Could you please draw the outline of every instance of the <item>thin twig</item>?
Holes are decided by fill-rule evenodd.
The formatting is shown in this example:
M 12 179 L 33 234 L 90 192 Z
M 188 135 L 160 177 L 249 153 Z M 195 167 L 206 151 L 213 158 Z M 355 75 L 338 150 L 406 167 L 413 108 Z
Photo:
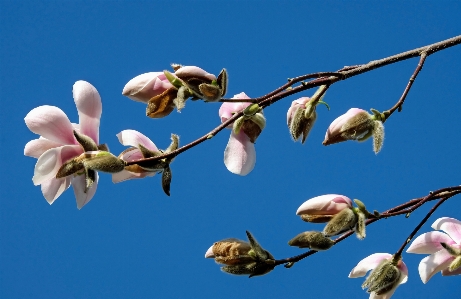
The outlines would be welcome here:
M 384 112 L 385 117 L 384 121 L 388 119 L 394 112 L 397 108 L 400 113 L 402 109 L 402 106 L 405 100 L 407 95 L 411 88 L 417 76 L 421 70 L 427 57 L 427 56 L 426 52 L 422 52 L 420 58 L 419 62 L 414 72 L 410 78 L 408 83 L 402 95 L 398 101 L 392 108 L 387 111 Z
M 396 252 L 394 256 L 397 257 L 401 256 L 401 254 L 408 243 L 409 243 L 419 230 L 430 217 L 440 205 L 450 197 L 445 197 L 441 199 L 440 199 L 427 214 L 421 221 L 414 229 L 410 234 L 403 244 L 401 245 L 400 249 Z

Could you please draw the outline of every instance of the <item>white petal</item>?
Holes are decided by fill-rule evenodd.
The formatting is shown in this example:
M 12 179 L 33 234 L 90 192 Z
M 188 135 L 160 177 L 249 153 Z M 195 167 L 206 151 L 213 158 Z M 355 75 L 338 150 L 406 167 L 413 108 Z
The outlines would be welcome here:
M 348 277 L 350 278 L 354 278 L 361 277 L 365 276 L 368 271 L 375 268 L 383 260 L 392 258 L 392 255 L 388 253 L 375 253 L 365 258 L 358 263 L 357 266 L 352 269 Z
M 158 151 L 158 149 L 154 143 L 147 137 L 141 133 L 135 130 L 124 130 L 117 134 L 120 143 L 126 146 L 132 146 L 137 148 L 140 144 L 141 144 L 148 149 L 154 151 Z
M 205 258 L 213 258 L 215 257 L 213 251 L 213 246 L 215 245 L 213 245 L 206 251 L 205 255 Z
M 88 136 L 94 140 L 99 145 L 99 131 L 100 119 L 102 111 L 102 105 L 100 96 L 98 92 L 94 86 L 89 83 L 85 81 L 77 81 L 73 87 L 73 94 L 74 100 L 78 110 L 79 118 L 80 132 Z
M 461 244 L 461 221 L 458 220 L 453 218 L 445 217 L 443 217 L 438 219 L 433 223 L 432 228 L 436 230 L 442 230 L 446 232 L 457 244 Z
M 72 176 L 72 180 L 71 182 L 74 192 L 76 199 L 77 204 L 77 208 L 80 209 L 90 201 L 93 197 L 96 191 L 98 182 L 98 174 L 96 171 L 96 175 L 95 180 L 93 184 L 85 194 L 84 190 L 85 191 L 86 184 L 85 177 L 84 175 Z
M 449 254 L 445 249 L 444 249 L 422 259 L 420 263 L 418 268 L 421 279 L 423 283 L 427 283 L 430 278 L 435 274 L 440 271 L 441 271 L 449 266 L 454 257 Z
M 434 231 L 423 234 L 419 236 L 415 239 L 407 250 L 408 253 L 427 254 L 432 254 L 442 249 L 443 249 L 441 242 L 451 245 L 455 243 L 447 234 L 438 231 Z
M 38 158 L 46 151 L 52 148 L 58 147 L 64 145 L 44 138 L 38 138 L 40 139 L 35 139 L 28 142 L 25 146 L 24 151 L 24 155 L 27 156 L 31 157 Z
M 59 147 L 50 149 L 45 152 L 39 157 L 35 166 L 34 173 L 33 181 L 35 185 L 39 185 L 48 180 L 55 177 L 59 169 L 63 163 L 76 156 L 80 155 L 83 151 L 79 145 L 66 145 Z
M 237 135 L 232 132 L 229 139 L 228 143 L 224 152 L 224 163 L 229 171 L 235 174 L 244 176 L 251 172 L 255 166 L 256 158 L 256 154 L 254 144 L 250 140 L 246 134 L 241 130 Z
M 41 185 L 41 189 L 44 196 L 47 201 L 50 205 L 66 190 L 69 188 L 71 181 L 71 177 L 69 176 L 67 177 L 59 179 L 53 178 L 52 178 L 47 181 L 43 182 Z
M 31 131 L 44 137 L 47 139 L 63 144 L 78 144 L 73 134 L 73 128 L 66 114 L 60 109 L 58 107 L 45 105 L 35 108 L 28 113 L 24 119 L 27 126 Z

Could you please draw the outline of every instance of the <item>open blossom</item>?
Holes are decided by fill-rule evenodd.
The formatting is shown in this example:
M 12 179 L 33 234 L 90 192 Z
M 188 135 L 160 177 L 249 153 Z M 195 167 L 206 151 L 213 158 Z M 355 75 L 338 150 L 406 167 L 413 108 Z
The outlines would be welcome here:
M 79 156 L 85 151 L 74 135 L 75 130 L 91 139 L 95 144 L 99 144 L 99 128 L 102 105 L 99 93 L 90 83 L 83 81 L 77 81 L 73 87 L 73 95 L 79 116 L 79 124 L 77 125 L 71 123 L 65 113 L 60 109 L 54 106 L 40 106 L 30 111 L 25 118 L 25 123 L 31 131 L 42 136 L 27 143 L 24 149 L 24 155 L 38 158 L 34 172 L 33 181 L 34 185 L 41 185 L 42 192 L 46 200 L 51 204 L 72 184 L 79 209 L 89 202 L 94 195 L 97 187 L 98 176 L 96 172 L 93 185 L 87 190 L 86 186 L 85 175 L 73 175 L 60 178 L 56 178 L 58 171 L 63 164 L 71 159 Z
M 373 144 L 375 153 L 378 153 L 382 148 L 384 137 L 384 128 L 382 122 L 382 116 L 377 111 L 372 109 L 374 116 L 364 110 L 356 108 L 351 108 L 344 114 L 335 119 L 330 125 L 326 133 L 323 143 L 324 145 L 328 145 L 345 141 L 350 140 L 364 141 L 373 136 L 374 143 Z
M 240 126 L 238 132 L 233 128 L 228 143 L 224 152 L 224 162 L 228 170 L 233 173 L 244 176 L 251 172 L 255 165 L 256 159 L 256 155 L 254 143 L 264 127 L 265 121 L 264 117 L 261 112 L 258 112 L 254 115 L 248 117 L 244 116 L 235 122 L 240 121 Z M 240 112 L 252 104 L 249 102 L 224 102 L 219 109 L 219 115 L 222 123 L 226 121 L 233 116 L 233 114 Z M 234 96 L 233 99 L 251 99 L 243 92 Z M 232 124 L 227 127 L 232 129 Z
M 414 240 L 406 252 L 421 254 L 430 254 L 430 255 L 422 259 L 418 268 L 421 279 L 425 284 L 434 275 L 440 271 L 443 276 L 457 275 L 461 275 L 461 221 L 447 217 L 438 218 L 431 227 L 435 230 L 441 230 L 445 232 L 435 231 L 426 233 L 419 236 Z
M 143 146 L 149 150 L 154 151 L 158 151 L 158 149 L 154 143 L 147 137 L 141 133 L 137 131 L 133 130 L 124 130 L 117 134 L 120 143 L 126 146 L 132 146 L 124 151 L 119 155 L 119 158 L 127 162 L 135 161 L 144 158 L 143 154 L 138 146 Z M 127 166 L 123 171 L 116 173 L 112 174 L 112 181 L 116 183 L 131 179 L 142 178 L 149 176 L 153 176 L 158 172 L 154 171 L 148 171 L 135 164 L 136 165 Z
M 358 263 L 356 267 L 353 268 L 349 275 L 349 278 L 356 278 L 365 276 L 367 272 L 373 269 L 365 281 L 362 285 L 363 289 L 368 288 L 367 292 L 370 293 L 370 299 L 389 299 L 393 294 L 398 286 L 406 282 L 408 278 L 408 269 L 404 262 L 400 259 L 397 259 L 392 255 L 388 253 L 375 253 L 365 258 Z

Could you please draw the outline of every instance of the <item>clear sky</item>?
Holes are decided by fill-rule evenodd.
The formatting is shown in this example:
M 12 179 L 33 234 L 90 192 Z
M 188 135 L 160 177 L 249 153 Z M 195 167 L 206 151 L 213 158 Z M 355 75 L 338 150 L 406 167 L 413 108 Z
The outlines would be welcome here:
M 171 62 L 198 66 L 216 75 L 223 67 L 229 71 L 229 97 L 243 91 L 251 97 L 258 97 L 285 83 L 287 78 L 319 71 L 334 71 L 346 65 L 360 64 L 449 38 L 461 34 L 461 3 L 457 1 L 287 1 L 283 2 L 229 1 L 24 1 L 0 1 L 0 48 L 1 150 L 2 154 L 0 228 L 0 297 L 8 298 L 368 298 L 361 286 L 363 279 L 347 279 L 350 270 L 363 258 L 375 252 L 395 252 L 432 205 L 428 204 L 408 217 L 398 217 L 380 221 L 367 228 L 367 238 L 362 241 L 352 237 L 329 250 L 309 257 L 290 269 L 278 267 L 266 276 L 249 279 L 222 273 L 213 260 L 204 259 L 205 252 L 213 242 L 230 237 L 245 239 L 245 230 L 251 231 L 263 246 L 277 258 L 293 256 L 305 251 L 287 246 L 287 241 L 304 230 L 321 230 L 322 226 L 302 222 L 294 212 L 308 198 L 333 192 L 362 200 L 370 210 L 384 210 L 437 189 L 460 184 L 461 45 L 430 56 L 408 96 L 403 111 L 392 116 L 386 124 L 386 136 L 383 150 L 375 156 L 370 140 L 364 143 L 350 142 L 324 147 L 321 143 L 328 125 L 351 107 L 386 110 L 396 103 L 417 63 L 417 58 L 393 65 L 335 84 L 324 97 L 332 109 L 318 108 L 318 119 L 306 143 L 302 145 L 291 140 L 286 125 L 286 112 L 292 100 L 313 94 L 311 90 L 278 102 L 266 109 L 267 126 L 256 143 L 257 160 L 255 169 L 246 178 L 230 174 L 223 164 L 223 152 L 229 137 L 229 130 L 223 131 L 211 140 L 180 155 L 172 164 L 173 177 L 171 197 L 164 196 L 158 176 L 114 185 L 109 174 L 102 174 L 96 195 L 83 209 L 77 210 L 73 190 L 67 190 L 51 207 L 31 180 L 36 159 L 23 156 L 24 144 L 37 137 L 27 129 L 23 118 L 32 109 L 41 105 L 57 105 L 76 123 L 78 116 L 72 97 L 72 86 L 76 80 L 89 80 L 98 90 L 104 103 L 99 137 L 116 155 L 124 150 L 115 135 L 123 129 L 135 129 L 150 137 L 159 148 L 167 148 L 171 133 L 180 134 L 182 145 L 202 136 L 220 123 L 218 112 L 220 104 L 189 102 L 181 113 L 174 112 L 165 119 L 145 118 L 145 106 L 121 95 L 124 84 L 141 73 L 168 69 Z M 409 281 L 398 288 L 393 298 L 451 298 L 459 292 L 460 276 L 446 277 L 437 274 L 424 286 L 416 270 L 423 255 L 403 254 L 409 269 Z M 435 219 L 445 216 L 461 219 L 460 196 L 445 203 L 421 229 L 426 233 Z

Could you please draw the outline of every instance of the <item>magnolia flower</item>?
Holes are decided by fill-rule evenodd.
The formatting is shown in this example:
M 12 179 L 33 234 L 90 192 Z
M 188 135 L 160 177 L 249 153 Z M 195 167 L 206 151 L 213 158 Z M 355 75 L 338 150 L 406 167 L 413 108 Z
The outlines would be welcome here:
M 122 94 L 133 100 L 141 102 L 146 103 L 153 97 L 163 93 L 165 91 L 173 86 L 168 80 L 163 72 L 149 72 L 137 76 L 129 81 L 125 86 L 122 92 Z
M 227 73 L 224 68 L 218 77 L 205 71 L 199 67 L 191 66 L 172 65 L 175 71 L 174 75 L 168 71 L 160 72 L 153 72 L 142 74 L 132 79 L 125 85 L 122 94 L 136 101 L 147 103 L 146 115 L 150 117 L 155 118 L 160 118 L 168 115 L 176 108 L 179 112 L 185 105 L 185 101 L 190 97 L 197 99 L 201 98 L 210 101 L 217 101 L 225 94 L 227 87 Z
M 384 127 L 382 123 L 384 119 L 384 115 L 373 109 L 372 108 L 373 116 L 364 110 L 356 108 L 351 108 L 344 114 L 335 119 L 330 125 L 326 133 L 323 143 L 324 145 L 328 145 L 349 140 L 353 140 L 364 141 L 373 136 L 374 143 L 373 144 L 375 153 L 378 153 L 382 148 L 384 137 Z
M 96 172 L 93 185 L 86 191 L 85 175 L 74 175 L 56 179 L 57 172 L 64 163 L 82 154 L 84 150 L 73 134 L 75 130 L 91 139 L 95 144 L 99 144 L 99 128 L 102 105 L 99 93 L 90 83 L 83 81 L 77 81 L 73 87 L 73 95 L 79 116 L 79 124 L 75 125 L 71 123 L 65 113 L 59 108 L 52 106 L 40 106 L 30 111 L 25 118 L 25 123 L 31 131 L 42 136 L 27 143 L 24 149 L 24 155 L 38 158 L 34 172 L 33 181 L 34 185 L 41 185 L 42 192 L 46 200 L 51 204 L 72 184 L 79 209 L 89 202 L 94 195 L 97 187 L 98 177 Z
M 356 267 L 353 268 L 348 277 L 350 278 L 364 277 L 368 271 L 373 269 L 365 281 L 362 285 L 363 289 L 368 288 L 367 292 L 370 293 L 370 299 L 389 299 L 393 294 L 399 285 L 405 283 L 408 279 L 408 269 L 404 262 L 400 258 L 396 258 L 392 255 L 387 253 L 375 253 L 365 258 L 358 263 Z
M 159 150 L 156 146 L 150 139 L 138 131 L 132 130 L 125 130 L 116 135 L 122 145 L 133 146 L 122 152 L 119 156 L 120 159 L 126 162 L 136 161 L 145 158 L 149 158 L 168 153 L 177 149 L 179 145 L 179 136 L 174 134 L 171 135 L 172 142 L 166 150 Z M 112 179 L 114 183 L 116 183 L 131 179 L 139 178 L 143 178 L 147 176 L 153 176 L 157 173 L 162 172 L 162 187 L 165 193 L 169 196 L 170 194 L 170 186 L 172 175 L 170 165 L 174 158 L 166 158 L 157 161 L 140 163 L 127 166 L 120 172 L 114 173 Z
M 313 198 L 303 203 L 298 209 L 296 214 L 301 216 L 301 219 L 307 222 L 321 223 L 328 222 L 323 231 L 323 234 L 327 237 L 334 236 L 351 229 L 355 230 L 356 234 L 359 239 L 365 238 L 365 222 L 366 218 L 370 217 L 370 213 L 366 209 L 365 205 L 360 200 L 354 199 L 354 201 L 358 207 L 352 207 L 352 201 L 347 197 L 342 195 L 330 194 Z
M 417 237 L 412 243 L 406 252 L 421 254 L 430 254 L 430 255 L 422 259 L 418 268 L 421 279 L 425 284 L 434 274 L 440 271 L 443 276 L 457 275 L 461 275 L 461 221 L 452 218 L 444 217 L 437 219 L 432 225 L 433 230 L 443 230 L 445 233 L 438 231 L 428 232 Z
M 265 125 L 265 119 L 261 111 L 249 116 L 243 116 L 233 123 L 233 125 L 229 125 L 228 128 L 233 128 L 227 145 L 224 154 L 224 163 L 229 171 L 235 174 L 245 176 L 253 170 L 256 160 L 256 154 L 254 144 L 255 141 L 261 132 Z M 224 102 L 219 109 L 219 114 L 222 124 L 234 115 L 233 114 L 240 112 L 250 106 L 251 102 Z M 243 92 L 234 96 L 233 99 L 251 99 Z
M 216 242 L 209 248 L 205 254 L 205 258 L 213 258 L 218 263 L 226 265 L 220 268 L 222 271 L 230 274 L 239 275 L 248 275 L 251 277 L 266 274 L 274 269 L 273 257 L 267 250 L 263 249 L 259 243 L 255 240 L 251 233 L 247 231 L 248 242 L 233 238 L 226 239 Z

